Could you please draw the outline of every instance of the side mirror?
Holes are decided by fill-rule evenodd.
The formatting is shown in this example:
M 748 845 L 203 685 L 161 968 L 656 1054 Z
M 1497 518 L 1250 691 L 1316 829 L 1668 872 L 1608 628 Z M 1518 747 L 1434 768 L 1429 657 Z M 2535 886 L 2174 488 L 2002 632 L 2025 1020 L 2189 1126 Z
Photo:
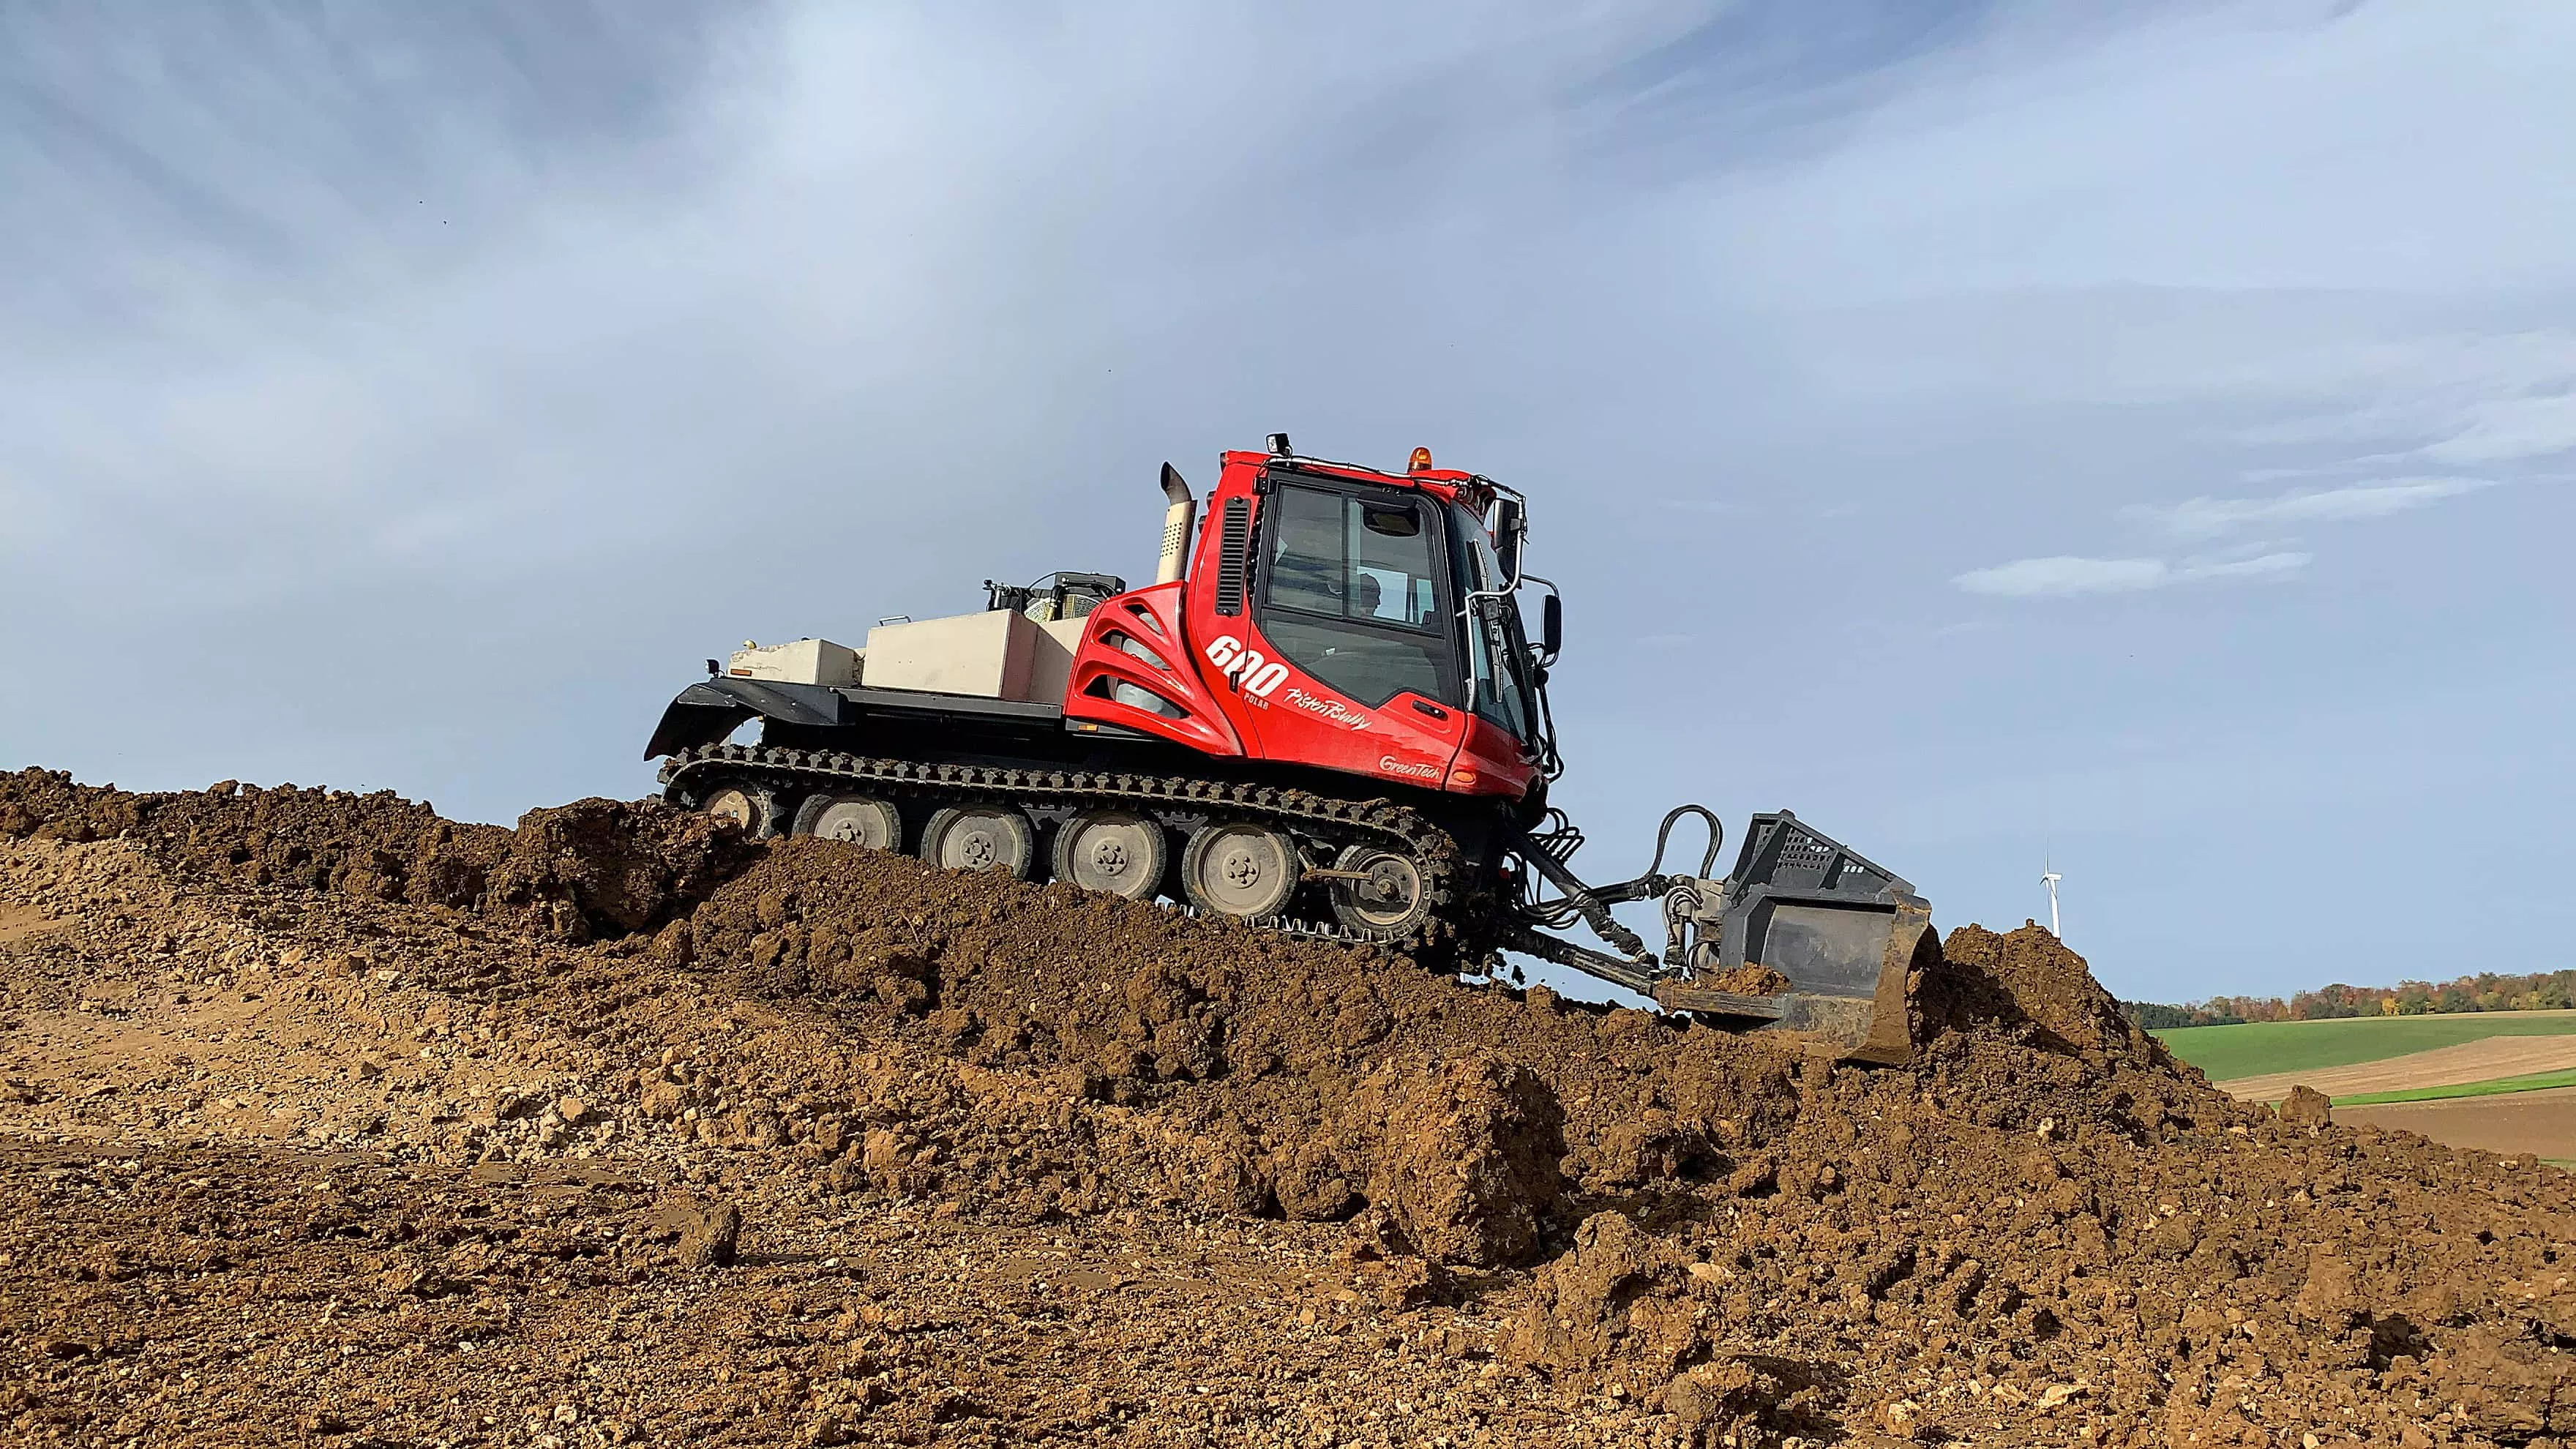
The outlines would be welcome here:
M 1498 561 L 1503 576 L 1496 586 L 1506 588 L 1516 585 L 1520 577 L 1522 548 L 1526 527 L 1523 505 L 1517 499 L 1497 498 L 1495 505 L 1495 533 Z
M 1563 644 L 1563 614 L 1561 597 L 1552 592 L 1544 597 L 1541 607 L 1541 651 L 1546 658 L 1553 659 L 1561 652 Z

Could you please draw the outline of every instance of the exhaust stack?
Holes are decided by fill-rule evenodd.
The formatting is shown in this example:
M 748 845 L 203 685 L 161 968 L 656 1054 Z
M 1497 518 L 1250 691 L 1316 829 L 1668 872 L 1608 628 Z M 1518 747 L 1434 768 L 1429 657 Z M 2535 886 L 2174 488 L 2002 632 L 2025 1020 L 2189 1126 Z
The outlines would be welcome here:
M 1161 487 L 1168 501 L 1163 539 L 1157 573 L 1157 584 L 1167 584 L 1181 580 L 1185 576 L 1187 553 L 1196 520 L 1196 503 L 1187 484 L 1173 466 L 1167 462 L 1161 470 Z

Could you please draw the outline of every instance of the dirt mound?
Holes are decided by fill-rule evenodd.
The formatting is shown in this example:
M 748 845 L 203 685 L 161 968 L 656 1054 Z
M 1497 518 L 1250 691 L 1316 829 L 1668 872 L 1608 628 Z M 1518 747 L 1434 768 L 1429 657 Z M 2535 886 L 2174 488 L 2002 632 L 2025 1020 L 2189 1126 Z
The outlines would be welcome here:
M 0 774 L 0 838 L 39 838 L 67 840 L 76 843 L 120 836 L 134 823 L 133 797 L 110 788 L 85 787 L 76 783 L 68 773 L 30 767 L 13 773 Z
M 1923 1007 L 1929 1028 L 1956 1034 L 1989 1025 L 2030 1025 L 2029 1041 L 2053 1051 L 2077 1053 L 2098 1064 L 2121 1061 L 2147 1067 L 2170 1067 L 2173 1061 L 2158 1042 L 2130 1021 L 2113 996 L 2093 979 L 2083 960 L 2034 923 L 2026 922 L 2023 928 L 2002 936 L 1975 924 L 1956 928 L 1942 943 L 1943 967 L 1925 984 Z
M 589 800 L 500 829 L 455 825 L 408 801 L 279 789 L 136 797 L 29 771 L 0 779 L 0 1143 L 33 1144 L 1 1169 L 0 1291 L 27 1310 L 6 1349 L 45 1367 L 0 1405 L 0 1423 L 116 1429 L 129 1386 L 194 1375 L 190 1416 L 247 1431 L 282 1394 L 312 1437 L 473 1438 L 439 1406 L 505 1400 L 522 1436 L 986 1443 L 1044 1437 L 1766 1445 L 1781 1437 L 2118 1443 L 2555 1443 L 2576 1429 L 2572 1182 L 2557 1170 L 2233 1102 L 2166 1058 L 2046 931 L 1958 929 L 1924 971 L 1918 1058 L 1902 1068 L 1853 1069 L 1751 1037 L 1435 975 L 1375 951 L 1296 941 L 1136 903 L 949 872 L 827 841 L 753 845 L 663 808 Z
M 258 790 L 227 780 L 200 792 L 140 794 L 77 786 L 63 773 L 31 769 L 0 775 L 0 836 L 78 842 L 127 837 L 189 876 L 240 885 L 303 888 L 380 900 L 471 910 L 518 930 L 573 942 L 650 930 L 703 898 L 753 847 L 709 819 L 660 805 L 594 799 L 528 813 L 514 830 L 446 821 L 429 808 L 383 791 L 367 795 L 289 786 Z
M 1568 1010 L 1548 992 L 1465 986 L 1375 951 L 1314 944 L 1114 898 L 926 869 L 917 862 L 812 840 L 785 840 L 655 942 L 664 959 L 727 975 L 766 998 L 824 1004 L 863 1035 L 1044 1081 L 1083 1101 L 1179 1114 L 1195 1125 L 1171 1156 L 1161 1194 L 1313 1219 L 1336 1218 L 1433 1174 L 1424 1155 L 1448 1144 L 1441 1168 L 1464 1196 L 1442 1209 L 1417 1193 L 1396 1215 L 1438 1256 L 1468 1265 L 1523 1260 L 1572 1227 L 1554 1211 L 1565 1192 L 1618 1192 L 1730 1168 L 1710 1124 L 1745 1134 L 1795 1112 L 1796 1055 L 1764 1040 L 1671 1023 L 1645 1012 Z M 940 1190 L 969 1189 L 952 1167 Z
M 66 775 L 31 769 L 0 777 L 0 835 L 85 842 L 126 837 L 146 843 L 155 855 L 193 876 L 240 885 L 300 887 L 429 905 L 466 906 L 480 897 L 489 869 L 510 849 L 509 831 L 445 821 L 428 808 L 384 792 L 364 795 L 289 786 L 247 790 L 228 780 L 201 792 L 138 794 L 73 786 Z

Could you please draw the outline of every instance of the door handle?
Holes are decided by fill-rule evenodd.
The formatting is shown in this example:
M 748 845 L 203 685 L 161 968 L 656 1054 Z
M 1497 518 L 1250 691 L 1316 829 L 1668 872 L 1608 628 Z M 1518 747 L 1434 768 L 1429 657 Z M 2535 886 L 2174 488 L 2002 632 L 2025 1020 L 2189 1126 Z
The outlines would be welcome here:
M 1423 700 L 1417 699 L 1412 702 L 1412 706 L 1415 710 L 1436 720 L 1446 720 L 1450 715 L 1446 709 Z

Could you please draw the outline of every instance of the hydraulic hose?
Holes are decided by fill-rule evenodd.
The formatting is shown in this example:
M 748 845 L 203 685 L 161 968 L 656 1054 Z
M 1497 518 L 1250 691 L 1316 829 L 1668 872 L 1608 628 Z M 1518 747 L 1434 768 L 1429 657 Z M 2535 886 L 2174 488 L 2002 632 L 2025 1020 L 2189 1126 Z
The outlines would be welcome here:
M 1708 846 L 1696 875 L 1701 878 L 1709 877 L 1724 842 L 1724 825 L 1711 811 L 1697 804 L 1685 804 L 1675 808 L 1666 815 L 1659 828 L 1656 848 L 1649 867 L 1640 880 L 1651 879 L 1659 874 L 1671 830 L 1676 822 L 1685 814 L 1696 814 L 1707 823 L 1709 830 Z

